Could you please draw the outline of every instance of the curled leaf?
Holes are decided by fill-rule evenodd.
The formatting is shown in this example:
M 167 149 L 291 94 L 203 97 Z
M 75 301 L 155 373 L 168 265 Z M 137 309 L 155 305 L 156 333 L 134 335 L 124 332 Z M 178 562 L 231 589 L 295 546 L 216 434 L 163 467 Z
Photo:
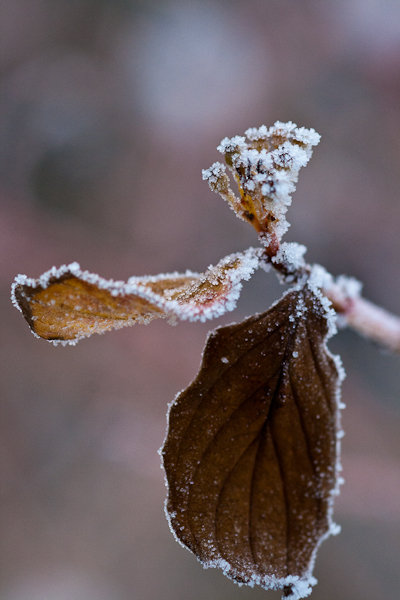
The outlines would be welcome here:
M 210 266 L 204 275 L 188 271 L 184 274 L 176 273 L 151 277 L 131 277 L 127 283 L 104 279 L 87 271 L 82 271 L 77 263 L 52 269 L 36 280 L 20 275 L 15 279 L 12 290 L 12 298 L 15 305 L 23 314 L 34 334 L 51 341 L 71 343 L 95 333 L 102 333 L 114 328 L 119 328 L 136 323 L 147 323 L 156 317 L 176 317 L 183 320 L 204 320 L 216 317 L 234 308 L 242 287 L 241 280 L 248 279 L 257 267 L 263 251 L 251 248 L 243 253 L 232 254 L 224 258 L 214 267 Z
M 337 364 L 326 348 L 325 342 L 328 331 L 327 314 L 321 294 L 306 286 L 290 291 L 267 312 L 249 318 L 243 322 L 214 330 L 208 338 L 200 371 L 190 386 L 180 394 L 170 408 L 168 431 L 162 453 L 168 485 L 167 514 L 172 529 L 179 541 L 194 553 L 206 567 L 219 567 L 236 582 L 284 590 L 286 596 L 295 599 L 307 596 L 316 580 L 311 576 L 317 548 L 322 540 L 335 530 L 331 517 L 333 497 L 337 490 L 339 436 L 338 397 L 340 378 Z

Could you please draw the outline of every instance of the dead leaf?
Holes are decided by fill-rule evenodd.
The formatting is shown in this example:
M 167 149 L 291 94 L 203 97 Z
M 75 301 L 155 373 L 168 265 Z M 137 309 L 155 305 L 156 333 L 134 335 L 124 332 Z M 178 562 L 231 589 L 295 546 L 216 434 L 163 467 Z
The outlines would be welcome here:
M 233 254 L 224 258 L 214 267 L 209 267 L 205 274 L 194 273 L 162 275 L 151 277 L 132 277 L 127 283 L 105 279 L 81 269 L 77 263 L 49 271 L 36 280 L 19 275 L 13 285 L 12 297 L 15 305 L 20 310 L 36 335 L 51 341 L 74 342 L 93 333 L 101 333 L 108 330 L 138 323 L 147 323 L 157 317 L 174 317 L 192 320 L 204 320 L 218 316 L 234 308 L 242 286 L 241 280 L 248 279 L 258 266 L 263 250 L 250 248 L 246 252 Z
M 249 318 L 243 322 L 214 330 L 208 338 L 200 371 L 190 386 L 177 397 L 170 410 L 168 432 L 162 453 L 168 484 L 167 514 L 173 531 L 180 542 L 194 553 L 206 566 L 221 567 L 226 575 L 238 582 L 282 589 L 292 598 L 302 598 L 310 592 L 309 585 L 316 582 L 311 576 L 316 550 L 322 539 L 334 531 L 331 516 L 332 496 L 337 489 L 338 439 L 338 399 L 339 377 L 337 364 L 324 345 L 328 330 L 325 308 L 307 284 L 303 289 L 290 291 L 267 312 Z

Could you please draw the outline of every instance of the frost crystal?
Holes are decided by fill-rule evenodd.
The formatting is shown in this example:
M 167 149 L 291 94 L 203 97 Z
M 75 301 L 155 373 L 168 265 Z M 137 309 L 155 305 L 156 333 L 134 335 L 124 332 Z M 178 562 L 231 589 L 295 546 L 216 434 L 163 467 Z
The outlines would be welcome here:
M 311 272 L 309 280 L 309 284 L 314 288 L 320 288 L 329 289 L 333 282 L 333 277 L 325 268 L 318 264 L 314 264 Z
M 272 258 L 272 262 L 277 264 L 281 264 L 285 266 L 288 273 L 293 273 L 305 266 L 304 254 L 307 250 L 306 246 L 296 243 L 285 243 L 284 241 L 281 245 L 279 250 L 276 255 Z
M 336 321 L 337 317 L 336 312 L 332 307 L 332 303 L 321 291 L 322 288 L 328 288 L 331 284 L 333 277 L 321 266 L 317 264 L 312 266 L 312 270 L 308 280 L 308 285 L 318 299 L 324 312 L 328 327 L 328 332 L 327 339 L 328 339 L 337 333 L 337 328 Z
M 210 168 L 202 171 L 202 176 L 203 180 L 208 180 L 210 187 L 215 191 L 220 192 L 225 190 L 225 186 L 223 182 L 228 182 L 228 178 L 225 174 L 226 166 L 216 161 Z
M 359 297 L 361 293 L 362 287 L 362 283 L 356 279 L 352 277 L 342 275 L 337 277 L 335 283 L 339 287 L 341 292 L 345 297 L 353 299 Z
M 244 137 L 240 136 L 235 136 L 230 139 L 226 137 L 221 142 L 217 149 L 219 151 L 224 154 L 226 153 L 239 152 L 246 150 L 247 145 Z

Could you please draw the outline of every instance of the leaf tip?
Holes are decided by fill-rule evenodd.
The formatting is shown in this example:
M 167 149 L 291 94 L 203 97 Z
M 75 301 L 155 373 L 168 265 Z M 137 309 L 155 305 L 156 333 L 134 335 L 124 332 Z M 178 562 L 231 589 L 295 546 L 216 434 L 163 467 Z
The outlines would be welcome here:
M 27 277 L 24 275 L 18 275 L 15 279 L 12 285 L 11 290 L 11 299 L 14 306 L 21 312 L 25 319 L 27 321 L 32 332 L 37 338 L 38 336 L 35 330 L 34 320 L 32 312 L 29 301 L 25 292 Z

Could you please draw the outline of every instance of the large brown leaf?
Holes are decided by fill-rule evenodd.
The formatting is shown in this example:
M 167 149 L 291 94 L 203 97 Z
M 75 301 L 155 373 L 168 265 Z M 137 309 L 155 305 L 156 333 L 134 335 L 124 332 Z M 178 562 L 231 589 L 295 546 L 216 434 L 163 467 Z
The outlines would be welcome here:
M 311 576 L 316 550 L 322 539 L 334 531 L 331 515 L 332 496 L 337 492 L 338 438 L 338 392 L 340 379 L 335 361 L 324 346 L 328 328 L 324 302 L 307 285 L 302 289 L 289 292 L 267 312 L 249 318 L 242 323 L 216 329 L 208 338 L 200 371 L 191 385 L 177 397 L 170 410 L 168 432 L 162 452 L 168 485 L 167 515 L 176 537 L 207 566 L 220 566 L 228 576 L 238 582 L 270 588 L 282 588 L 290 598 L 300 598 L 309 594 L 315 579 Z

